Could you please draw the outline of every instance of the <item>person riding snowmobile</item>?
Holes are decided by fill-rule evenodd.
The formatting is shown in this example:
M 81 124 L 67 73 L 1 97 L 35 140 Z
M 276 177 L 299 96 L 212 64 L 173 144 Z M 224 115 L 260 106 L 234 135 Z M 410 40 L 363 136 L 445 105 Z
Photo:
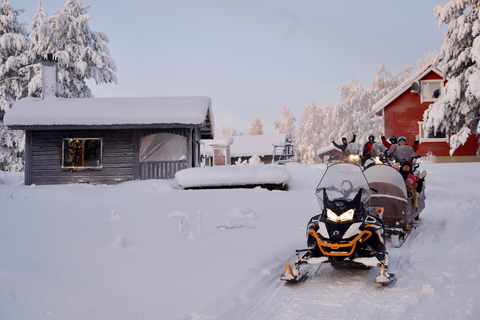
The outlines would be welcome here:
M 373 134 L 369 134 L 368 139 L 363 148 L 362 162 L 362 166 L 364 165 L 366 160 L 370 158 L 370 152 L 372 148 L 372 147 L 376 142 L 375 143 L 375 138 Z
M 413 174 L 413 164 L 410 160 L 406 160 L 401 163 L 400 169 L 399 167 L 400 172 L 406 183 L 409 197 L 411 196 L 414 188 L 417 192 L 421 192 L 424 184 L 424 178 L 426 174 L 426 171 L 422 171 L 419 175 L 418 177 Z
M 395 144 L 397 144 L 397 137 L 394 135 L 390 135 L 388 140 L 387 141 L 385 137 L 382 132 L 381 134 L 380 132 L 381 136 L 382 144 L 388 149 L 390 149 L 391 146 Z
M 336 142 L 332 140 L 333 145 L 337 148 L 341 150 L 344 155 L 346 155 L 346 149 L 348 145 L 346 137 L 342 137 L 342 144 L 340 145 L 336 143 Z M 349 142 L 351 143 L 355 142 L 356 138 L 356 136 L 357 135 L 353 134 L 353 139 Z
M 398 139 L 398 145 L 407 145 L 407 140 L 405 136 L 400 136 Z M 419 146 L 419 140 L 418 142 L 417 137 L 415 137 L 414 145 L 412 147 L 415 153 L 418 150 Z

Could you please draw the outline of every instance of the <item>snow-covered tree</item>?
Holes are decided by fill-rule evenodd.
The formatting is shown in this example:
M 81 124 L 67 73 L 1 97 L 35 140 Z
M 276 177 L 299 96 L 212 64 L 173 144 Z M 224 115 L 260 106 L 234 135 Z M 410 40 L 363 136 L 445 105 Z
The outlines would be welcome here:
M 448 25 L 443 44 L 439 56 L 439 60 L 443 65 L 444 76 L 448 79 L 443 95 L 424 112 L 424 130 L 438 132 L 445 131 L 450 137 L 450 156 L 460 146 L 465 143 L 471 134 L 480 135 L 480 23 L 479 19 L 480 9 L 480 0 L 453 0 L 445 5 L 434 8 L 434 15 L 439 21 L 439 26 Z M 480 156 L 480 147 L 477 151 L 477 155 Z
M 317 105 L 314 103 L 307 103 L 303 108 L 302 116 L 298 133 L 298 138 L 296 141 L 295 146 L 299 154 L 299 162 L 307 164 L 319 163 L 319 158 L 316 153 L 320 146 L 320 129 L 319 114 Z
M 12 8 L 9 2 L 5 0 L 0 0 L 0 111 L 4 112 L 8 111 L 13 103 L 26 95 L 24 78 L 21 72 L 21 68 L 28 64 L 27 58 L 25 54 L 30 44 L 28 36 L 28 31 L 25 27 L 24 23 L 20 23 L 17 18 L 20 13 L 24 11 L 23 9 L 16 9 Z
M 236 136 L 237 134 L 236 130 L 227 125 L 222 125 L 221 130 L 221 136 Z
M 91 5 L 84 5 L 82 0 L 67 0 L 64 9 L 44 21 L 40 3 L 38 11 L 32 24 L 32 34 L 35 38 L 34 52 L 40 60 L 46 53 L 53 53 L 58 60 L 59 96 L 71 98 L 86 97 L 92 97 L 92 93 L 86 83 L 86 79 L 93 79 L 99 84 L 112 82 L 117 83 L 117 78 L 115 74 L 117 68 L 108 48 L 109 39 L 105 33 L 92 31 L 88 23 L 91 17 L 87 12 Z M 31 84 L 31 90 L 35 88 L 35 84 Z
M 377 68 L 377 75 L 373 77 L 371 85 L 367 88 L 363 88 L 362 81 L 357 81 L 353 76 L 347 85 L 339 86 L 335 87 L 340 91 L 341 103 L 333 109 L 333 119 L 323 125 L 330 127 L 330 135 L 328 140 L 322 140 L 322 146 L 328 145 L 333 140 L 339 141 L 343 137 L 349 138 L 355 133 L 359 144 L 366 142 L 369 134 L 378 137 L 383 128 L 383 122 L 374 113 L 372 106 L 378 101 L 408 78 L 412 69 L 412 65 L 400 71 L 398 75 L 393 75 L 386 67 L 384 63 L 380 61 Z
M 417 69 L 419 70 L 423 68 L 424 66 L 436 63 L 438 58 L 438 53 L 435 49 L 435 51 L 429 51 L 425 56 L 418 59 L 416 65 L 417 63 Z
M 21 98 L 27 95 L 26 85 L 27 81 L 23 70 L 28 63 L 27 53 L 30 43 L 27 30 L 24 23 L 19 22 L 17 18 L 24 9 L 14 9 L 7 0 L 0 0 L 0 114 L 2 115 L 10 109 L 13 104 Z M 23 131 L 14 131 L 6 129 L 2 124 L 0 127 L 0 170 L 8 171 L 23 170 L 24 136 Z
M 249 135 L 262 135 L 264 134 L 263 129 L 263 125 L 261 120 L 259 117 L 255 117 L 252 122 L 251 127 L 247 133 Z
M 273 121 L 272 124 L 277 133 L 284 133 L 289 134 L 292 139 L 295 139 L 296 135 L 296 129 L 295 125 L 296 119 L 293 114 L 288 107 L 283 106 L 281 112 L 281 113 L 283 117 L 283 122 L 276 120 Z
M 39 97 L 41 96 L 42 82 L 41 67 L 40 60 L 47 54 L 56 52 L 56 35 L 52 29 L 45 22 L 46 17 L 48 16 L 41 4 L 40 0 L 38 2 L 37 11 L 33 17 L 31 24 L 32 31 L 31 34 L 34 40 L 29 53 L 30 64 L 28 68 L 28 95 Z

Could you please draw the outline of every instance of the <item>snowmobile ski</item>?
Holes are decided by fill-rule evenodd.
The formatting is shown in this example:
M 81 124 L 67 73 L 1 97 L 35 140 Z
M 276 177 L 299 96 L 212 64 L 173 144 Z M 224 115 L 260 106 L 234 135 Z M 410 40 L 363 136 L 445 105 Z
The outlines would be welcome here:
M 380 268 L 380 275 L 377 276 L 374 281 L 376 283 L 382 284 L 384 286 L 388 286 L 394 284 L 396 281 L 396 276 L 393 274 L 388 273 L 384 265 L 382 264 Z
M 280 279 L 286 281 L 290 283 L 295 283 L 301 281 L 303 278 L 309 272 L 299 272 L 298 267 L 291 268 L 293 267 L 288 263 L 287 262 L 285 270 L 285 273 L 281 275 Z

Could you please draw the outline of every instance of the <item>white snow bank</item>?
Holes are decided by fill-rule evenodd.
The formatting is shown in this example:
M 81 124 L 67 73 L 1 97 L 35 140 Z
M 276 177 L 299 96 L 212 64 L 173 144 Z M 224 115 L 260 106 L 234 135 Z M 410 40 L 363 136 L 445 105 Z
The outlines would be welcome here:
M 290 179 L 290 175 L 285 168 L 277 165 L 251 165 L 247 166 L 223 166 L 209 167 L 193 168 L 182 170 L 176 173 L 175 178 L 178 184 L 184 188 L 216 187 L 225 186 L 239 186 L 254 185 L 277 184 L 282 184 L 286 185 Z

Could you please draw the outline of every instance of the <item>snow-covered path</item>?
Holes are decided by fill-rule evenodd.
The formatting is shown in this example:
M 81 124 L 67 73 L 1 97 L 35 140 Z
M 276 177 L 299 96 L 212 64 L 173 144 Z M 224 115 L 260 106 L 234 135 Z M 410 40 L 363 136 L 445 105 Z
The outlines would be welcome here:
M 276 274 L 261 281 L 252 291 L 248 299 L 220 316 L 219 319 L 400 319 L 477 319 L 480 315 L 480 255 L 478 250 L 480 243 L 480 178 L 478 164 L 463 165 L 468 170 L 450 171 L 451 165 L 424 165 L 428 168 L 427 205 L 422 214 L 422 223 L 411 235 L 401 248 L 394 248 L 388 243 L 391 272 L 397 274 L 397 283 L 391 287 L 384 287 L 374 284 L 373 279 L 379 270 L 336 270 L 327 265 L 306 267 L 309 271 L 308 278 L 303 282 L 292 285 L 280 282 L 278 275 L 283 272 L 283 264 L 276 270 Z M 290 263 L 295 258 L 291 255 Z
M 459 164 L 426 164 L 421 166 L 428 171 L 426 209 L 421 213 L 422 223 L 401 248 L 389 248 L 390 270 L 398 276 L 396 286 L 384 288 L 372 282 L 379 269 L 360 271 L 336 270 L 329 266 L 307 266 L 309 273 L 305 282 L 290 286 L 279 279 L 286 262 L 294 262 L 294 250 L 305 246 L 305 224 L 319 209 L 313 192 L 324 171 L 324 166 L 287 165 L 292 178 L 289 191 L 269 191 L 261 189 L 203 190 L 179 190 L 166 181 L 133 181 L 114 186 L 23 186 L 17 174 L 0 175 L 0 320 L 59 319 L 163 319 L 184 320 L 333 319 L 480 319 L 480 169 L 480 163 Z M 179 224 L 181 216 L 187 224 Z

